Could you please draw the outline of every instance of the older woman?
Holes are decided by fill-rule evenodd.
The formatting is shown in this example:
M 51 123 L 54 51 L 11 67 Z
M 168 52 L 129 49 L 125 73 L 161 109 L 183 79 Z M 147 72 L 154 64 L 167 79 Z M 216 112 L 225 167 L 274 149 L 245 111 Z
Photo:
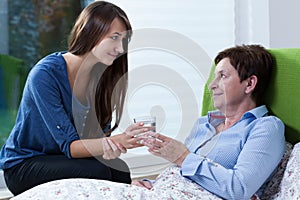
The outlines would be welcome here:
M 166 159 L 180 167 L 180 172 L 182 176 L 188 178 L 207 190 L 225 199 L 248 199 L 255 193 L 260 194 L 260 189 L 274 170 L 280 161 L 283 155 L 285 147 L 284 130 L 284 125 L 282 121 L 276 117 L 268 115 L 268 110 L 261 100 L 269 82 L 273 66 L 272 55 L 262 47 L 257 45 L 244 45 L 227 49 L 219 53 L 215 59 L 215 76 L 209 86 L 213 96 L 214 106 L 218 110 L 210 112 L 207 116 L 201 118 L 197 121 L 193 130 L 186 140 L 185 145 L 171 138 L 159 134 L 155 134 L 156 140 L 145 140 L 144 144 L 149 147 L 149 151 L 155 155 Z M 135 184 L 150 187 L 148 182 L 141 181 L 132 183 Z

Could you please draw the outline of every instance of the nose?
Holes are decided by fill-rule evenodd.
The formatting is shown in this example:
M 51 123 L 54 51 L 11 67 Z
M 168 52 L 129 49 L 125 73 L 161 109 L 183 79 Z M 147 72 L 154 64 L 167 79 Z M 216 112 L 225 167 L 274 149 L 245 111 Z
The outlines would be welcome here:
M 216 78 L 213 78 L 213 79 L 209 85 L 210 86 L 208 86 L 210 90 L 214 90 L 217 86 L 216 82 Z
M 119 53 L 120 54 L 124 53 L 123 42 L 124 41 L 120 40 L 117 45 L 115 49 L 115 51 Z

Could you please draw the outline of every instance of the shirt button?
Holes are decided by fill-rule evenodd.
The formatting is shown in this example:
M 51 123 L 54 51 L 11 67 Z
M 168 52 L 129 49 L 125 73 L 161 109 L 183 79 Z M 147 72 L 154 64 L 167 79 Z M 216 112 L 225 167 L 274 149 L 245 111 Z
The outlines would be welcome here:
M 88 116 L 84 116 L 84 119 L 88 118 L 86 117 Z
M 85 124 L 85 123 L 83 123 L 82 125 L 84 128 Z
M 57 127 L 57 129 L 60 129 L 61 128 L 58 124 Z
M 89 110 L 87 110 L 86 113 L 89 113 Z

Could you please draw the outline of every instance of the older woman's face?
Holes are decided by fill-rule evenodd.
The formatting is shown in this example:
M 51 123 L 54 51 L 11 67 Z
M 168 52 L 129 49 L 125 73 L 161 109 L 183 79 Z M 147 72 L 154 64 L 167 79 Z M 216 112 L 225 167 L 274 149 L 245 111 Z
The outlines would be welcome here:
M 92 53 L 97 57 L 99 61 L 106 65 L 111 65 L 116 58 L 121 54 L 124 53 L 123 40 L 126 36 L 127 35 L 126 28 L 122 21 L 120 19 L 116 18 L 115 18 L 112 23 L 108 32 L 103 39 L 101 39 L 99 43 L 92 49 Z
M 230 63 L 230 62 L 229 58 L 223 58 L 217 65 L 215 71 L 215 76 L 209 87 L 212 92 L 214 103 L 215 108 L 219 109 L 220 111 L 224 113 L 228 107 L 233 108 L 240 105 L 247 97 L 245 93 L 246 88 L 248 84 L 244 81 L 241 82 L 237 71 Z

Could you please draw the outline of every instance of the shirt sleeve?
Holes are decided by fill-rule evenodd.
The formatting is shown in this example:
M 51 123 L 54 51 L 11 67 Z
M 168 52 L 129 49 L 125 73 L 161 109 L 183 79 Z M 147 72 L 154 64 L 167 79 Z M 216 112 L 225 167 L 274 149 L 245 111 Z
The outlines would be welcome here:
M 255 126 L 252 129 L 240 153 L 236 163 L 232 169 L 228 169 L 213 161 L 194 153 L 190 153 L 183 162 L 181 172 L 182 175 L 194 181 L 207 190 L 225 199 L 249 199 L 263 184 L 272 173 L 280 161 L 283 155 L 285 147 L 284 136 L 284 125 L 280 120 L 274 117 L 265 117 L 259 119 Z
M 70 143 L 75 140 L 79 140 L 79 136 L 71 120 L 71 113 L 67 113 L 62 101 L 62 96 L 59 84 L 54 76 L 49 72 L 44 69 L 40 69 L 36 70 L 33 69 L 28 80 L 28 84 L 34 101 L 42 119 L 53 138 L 56 142 L 60 149 L 67 157 L 71 158 L 70 151 Z

